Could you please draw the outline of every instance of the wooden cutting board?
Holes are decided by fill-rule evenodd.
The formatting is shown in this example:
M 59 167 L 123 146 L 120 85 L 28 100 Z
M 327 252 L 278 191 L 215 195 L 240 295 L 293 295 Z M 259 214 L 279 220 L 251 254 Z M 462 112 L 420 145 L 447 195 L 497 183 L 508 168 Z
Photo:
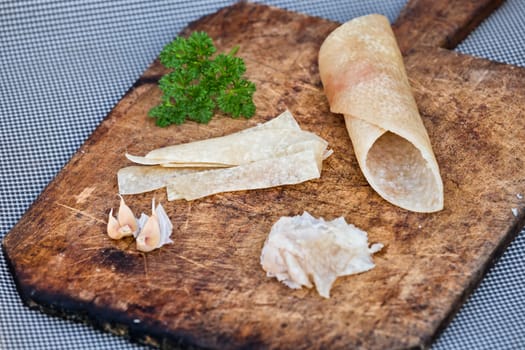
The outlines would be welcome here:
M 480 280 L 484 272 L 524 224 L 525 202 L 519 194 L 525 193 L 523 144 L 525 140 L 525 70 L 435 48 L 416 48 L 406 58 L 407 71 L 440 167 L 445 187 L 445 210 L 434 214 L 417 214 L 389 205 L 370 188 L 360 172 L 341 116 L 330 113 L 318 74 L 317 53 L 322 40 L 339 24 L 260 5 L 240 3 L 191 24 L 187 31 L 205 30 L 213 37 L 221 52 L 240 44 L 240 56 L 246 60 L 248 77 L 257 83 L 256 95 L 257 115 L 251 120 L 235 120 L 218 116 L 205 126 L 192 123 L 160 129 L 145 115 L 160 100 L 156 80 L 164 71 L 156 61 L 107 117 L 4 239 L 3 246 L 23 301 L 46 312 L 81 321 L 140 342 L 168 348 L 182 344 L 213 348 L 271 348 L 290 349 L 313 348 L 407 348 L 428 346 Z M 118 206 L 116 171 L 129 164 L 123 153 L 143 154 L 152 148 L 228 134 L 273 118 L 288 107 L 302 127 L 327 139 L 335 153 L 325 161 L 322 178 L 297 185 L 216 195 L 201 200 L 168 202 L 163 191 L 125 197 L 128 204 L 138 213 L 149 212 L 152 197 L 162 202 L 173 221 L 175 243 L 146 255 L 136 251 L 132 239 L 113 241 L 104 234 L 109 210 Z M 319 297 L 313 289 L 292 290 L 265 275 L 259 264 L 260 251 L 272 225 L 282 216 L 301 214 L 305 210 L 318 217 L 329 219 L 341 216 L 367 231 L 371 242 L 382 242 L 387 246 L 375 256 L 376 268 L 367 273 L 337 279 L 328 300 Z

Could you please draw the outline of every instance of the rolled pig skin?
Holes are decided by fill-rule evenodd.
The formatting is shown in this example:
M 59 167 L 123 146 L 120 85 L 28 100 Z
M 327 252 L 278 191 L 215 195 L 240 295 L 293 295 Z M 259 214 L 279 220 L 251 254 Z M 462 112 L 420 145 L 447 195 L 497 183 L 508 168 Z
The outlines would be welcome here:
M 439 170 L 428 135 L 420 116 L 408 80 L 399 48 L 387 18 L 376 13 L 354 19 L 340 26 L 327 36 L 319 51 L 319 68 L 322 84 L 332 112 L 344 115 L 345 123 L 360 167 L 369 184 L 378 194 L 391 203 L 405 209 L 416 212 L 434 212 L 443 209 L 443 185 Z

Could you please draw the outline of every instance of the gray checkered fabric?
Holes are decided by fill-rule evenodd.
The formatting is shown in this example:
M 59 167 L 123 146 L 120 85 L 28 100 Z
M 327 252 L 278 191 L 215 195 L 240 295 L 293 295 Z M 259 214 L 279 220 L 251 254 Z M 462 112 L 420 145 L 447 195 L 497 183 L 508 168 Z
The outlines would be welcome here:
M 158 54 L 162 47 L 174 37 L 186 24 L 233 2 L 216 0 L 170 1 L 146 1 L 130 0 L 106 1 L 95 0 L 45 1 L 0 1 L 0 136 L 0 239 L 10 230 L 46 186 Z M 495 266 L 433 347 L 437 349 L 525 349 L 523 325 L 525 320 L 525 301 L 520 286 L 525 285 L 525 233 L 522 232 Z M 0 349 L 125 349 L 144 348 L 119 337 L 97 331 L 89 327 L 49 316 L 29 309 L 21 303 L 3 255 L 0 250 Z M 525 66 L 525 23 L 523 19 L 525 1 L 509 0 L 458 47 L 459 51 L 500 61 Z M 354 17 L 374 12 L 383 13 L 393 22 L 406 0 L 380 1 L 338 0 L 312 1 L 272 0 L 265 3 L 342 22 Z

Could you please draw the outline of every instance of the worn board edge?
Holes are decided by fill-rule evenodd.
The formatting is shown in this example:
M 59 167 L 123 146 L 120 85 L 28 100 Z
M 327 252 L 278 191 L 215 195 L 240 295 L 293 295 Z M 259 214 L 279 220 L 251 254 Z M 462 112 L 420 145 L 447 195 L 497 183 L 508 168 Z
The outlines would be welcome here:
M 457 298 L 455 302 L 451 305 L 449 314 L 441 321 L 432 337 L 422 344 L 422 348 L 429 348 L 443 333 L 447 327 L 461 310 L 463 306 L 469 299 L 482 282 L 484 278 L 499 261 L 509 246 L 520 233 L 525 230 L 525 211 L 519 210 L 518 216 L 515 218 L 514 222 L 504 234 L 498 244 L 487 258 L 478 271 L 476 275 L 471 278 L 470 283 Z M 446 48 L 426 46 L 420 46 L 412 47 L 404 56 L 405 59 L 419 52 L 429 52 L 433 51 L 436 54 L 445 54 L 451 57 L 467 57 L 473 59 L 481 65 L 486 65 L 496 68 L 513 68 L 525 73 L 525 68 L 516 65 L 504 63 L 488 59 L 450 50 Z
M 160 72 L 163 68 L 156 58 L 127 92 L 120 99 L 87 139 L 54 178 L 48 184 L 33 203 L 29 207 L 26 212 L 10 231 L 5 235 L 0 244 L 9 270 L 12 275 L 16 289 L 24 305 L 33 310 L 37 310 L 46 314 L 77 323 L 90 326 L 97 330 L 111 333 L 135 343 L 163 349 L 202 349 L 194 346 L 199 341 L 188 333 L 163 330 L 160 325 L 140 325 L 141 328 L 135 327 L 134 319 L 124 313 L 93 305 L 84 301 L 74 299 L 64 293 L 51 293 L 43 292 L 35 286 L 26 283 L 22 285 L 24 274 L 18 270 L 11 258 L 5 244 L 11 232 L 16 231 L 18 227 L 30 213 L 40 206 L 46 196 L 47 192 L 67 174 L 70 167 L 82 157 L 85 150 L 100 139 L 109 131 L 111 124 L 130 108 L 135 100 L 135 95 L 141 96 L 143 86 L 157 83 L 161 76 Z M 215 14 L 211 13 L 195 21 L 195 23 Z
M 120 312 L 111 312 L 104 308 L 94 307 L 89 303 L 74 300 L 61 294 L 55 294 L 39 293 L 30 286 L 20 286 L 19 281 L 23 278 L 22 274 L 18 274 L 8 255 L 3 243 L 2 247 L 9 269 L 13 275 L 16 287 L 23 302 L 31 309 L 37 309 L 54 316 L 58 316 L 72 321 L 88 324 L 97 329 L 109 332 L 139 343 L 162 348 L 196 348 L 190 344 L 195 343 L 193 337 L 183 333 L 177 334 L 164 332 L 158 327 L 142 326 L 143 330 L 137 331 L 133 326 L 133 320 Z M 109 130 L 109 125 L 114 118 L 118 118 L 117 108 L 126 103 L 133 104 L 126 100 L 135 93 L 139 94 L 140 86 L 157 83 L 160 77 L 158 60 L 155 60 L 128 91 L 127 91 L 80 148 L 75 153 L 64 167 L 58 174 L 46 187 L 28 209 L 26 213 L 37 207 L 49 188 L 59 181 L 67 172 L 68 167 L 79 159 L 84 149 L 98 140 Z M 473 279 L 471 284 L 458 299 L 452 310 L 458 312 L 459 308 L 481 282 L 483 278 L 519 232 L 525 224 L 525 216 L 521 215 L 509 231 L 505 234 L 504 238 L 493 252 L 485 265 Z M 440 325 L 437 332 L 430 338 L 422 339 L 421 349 L 427 347 L 433 342 L 452 320 L 456 313 L 452 312 Z M 180 33 L 182 34 L 191 29 L 193 24 L 216 14 L 214 13 L 205 16 L 191 23 Z M 77 309 L 83 312 L 76 313 Z M 456 54 L 464 56 L 470 55 Z M 480 59 L 491 62 L 490 60 Z
M 157 328 L 151 327 L 146 327 L 146 332 L 144 326 L 140 330 L 133 327 L 133 319 L 123 313 L 100 307 L 95 307 L 89 303 L 78 300 L 74 300 L 69 296 L 59 293 L 45 293 L 30 285 L 23 285 L 19 282 L 21 275 L 16 272 L 16 268 L 10 259 L 6 258 L 7 265 L 13 276 L 16 289 L 22 301 L 29 309 L 34 310 L 56 317 L 79 324 L 90 326 L 94 329 L 100 331 L 110 333 L 123 338 L 134 343 L 165 349 L 193 349 L 191 337 L 185 334 L 178 334 L 174 336 L 169 336 L 173 333 L 163 332 Z M 2 249 L 5 256 L 8 256 L 3 244 Z
M 480 272 L 471 279 L 471 283 L 464 289 L 462 294 L 458 296 L 456 302 L 451 306 L 449 314 L 442 321 L 438 326 L 433 336 L 425 345 L 425 347 L 430 347 L 444 332 L 461 310 L 461 309 L 470 298 L 474 292 L 481 284 L 485 277 L 498 262 L 502 257 L 509 246 L 525 227 L 525 212 L 515 220 L 515 222 L 505 234 L 503 238 L 493 251 L 479 271 Z
M 445 5 L 451 12 L 463 14 L 463 18 L 448 16 L 444 16 L 440 12 L 439 6 L 442 6 L 447 0 L 440 1 L 424 0 L 409 0 L 401 11 L 398 17 L 392 25 L 393 30 L 398 38 L 398 42 L 401 52 L 405 54 L 416 47 L 421 46 L 434 46 L 451 50 L 453 49 L 462 41 L 478 26 L 499 7 L 500 7 L 505 0 L 486 0 L 450 1 L 451 3 Z M 419 43 L 423 39 L 431 40 L 429 42 Z M 431 31 L 423 30 L 430 27 Z

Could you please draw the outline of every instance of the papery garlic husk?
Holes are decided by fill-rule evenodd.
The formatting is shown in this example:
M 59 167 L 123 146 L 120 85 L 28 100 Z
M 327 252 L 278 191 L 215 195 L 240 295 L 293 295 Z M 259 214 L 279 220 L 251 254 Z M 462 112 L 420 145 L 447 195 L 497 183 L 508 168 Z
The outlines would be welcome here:
M 144 227 L 149 218 L 148 214 L 142 213 L 138 220 L 139 229 L 134 235 L 135 239 L 137 238 Z
M 119 233 L 120 225 L 118 221 L 113 215 L 113 207 L 110 211 L 107 226 L 107 232 L 109 237 L 113 239 L 118 239 L 122 238 L 121 234 Z
M 155 209 L 155 202 L 153 198 L 152 205 L 152 214 L 149 218 L 146 214 L 142 214 L 139 220 L 141 228 L 136 238 L 137 249 L 144 252 L 149 252 L 155 249 L 162 247 L 163 245 L 173 243 L 173 242 L 170 238 L 173 228 L 173 226 L 162 205 L 160 203 Z

